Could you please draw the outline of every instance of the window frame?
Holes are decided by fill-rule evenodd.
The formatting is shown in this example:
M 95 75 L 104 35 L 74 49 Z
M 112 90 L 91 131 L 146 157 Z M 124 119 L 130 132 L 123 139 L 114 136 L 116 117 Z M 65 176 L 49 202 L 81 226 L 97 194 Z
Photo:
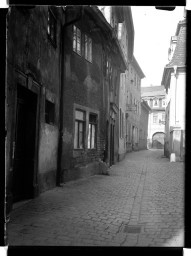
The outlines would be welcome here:
M 74 149 L 77 150 L 84 150 L 85 148 L 85 142 L 86 126 L 86 111 L 82 110 L 83 109 L 76 108 L 74 112 L 75 116 L 74 121 Z M 82 147 L 80 147 L 80 133 L 79 128 L 80 130 L 80 124 L 82 124 Z M 76 112 L 78 111 L 83 113 L 83 120 L 76 117 Z M 76 137 L 76 122 L 77 124 L 77 138 Z M 77 140 L 77 144 L 76 142 L 76 138 Z
M 158 114 L 157 113 L 153 113 L 153 124 L 157 124 L 158 118 Z M 156 122 L 154 122 L 154 118 L 156 118 Z
M 97 149 L 97 130 L 98 116 L 97 114 L 90 112 L 89 113 L 88 128 L 87 146 L 88 151 L 89 150 L 93 150 Z M 92 147 L 92 128 L 93 126 L 95 130 L 94 131 L 94 147 Z M 90 122 L 90 116 L 94 116 L 95 117 L 95 121 L 93 121 L 91 120 Z M 90 141 L 90 145 L 89 143 Z
M 159 106 L 159 99 L 154 99 L 153 102 L 153 106 L 154 108 L 158 108 Z M 157 102 L 157 105 L 155 105 L 155 102 Z
M 82 33 L 80 29 L 77 27 L 79 26 L 73 25 L 72 30 L 73 28 L 72 33 L 72 46 L 73 52 L 77 53 L 80 56 L 82 56 Z M 80 48 L 78 51 L 78 44 Z M 74 43 L 75 41 L 75 45 L 74 47 Z M 80 36 L 80 37 L 77 36 L 81 35 Z M 78 39 L 79 37 L 79 41 Z
M 92 58 L 93 60 L 92 55 L 92 38 L 90 37 L 86 34 L 84 34 L 84 55 L 85 59 L 91 63 L 92 63 Z

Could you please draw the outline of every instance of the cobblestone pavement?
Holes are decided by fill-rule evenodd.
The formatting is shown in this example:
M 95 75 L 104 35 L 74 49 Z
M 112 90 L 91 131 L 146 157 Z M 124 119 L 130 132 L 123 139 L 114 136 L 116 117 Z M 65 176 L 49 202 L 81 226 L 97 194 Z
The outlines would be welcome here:
M 180 246 L 184 246 L 184 178 L 184 163 L 170 163 L 168 159 L 164 158 L 162 150 L 145 150 L 141 151 L 128 153 L 124 160 L 111 167 L 110 176 L 102 175 L 98 175 L 76 181 L 66 183 L 62 186 L 43 193 L 38 197 L 13 210 L 10 221 L 7 228 L 8 232 L 8 241 L 9 245 L 52 245 L 89 246 Z

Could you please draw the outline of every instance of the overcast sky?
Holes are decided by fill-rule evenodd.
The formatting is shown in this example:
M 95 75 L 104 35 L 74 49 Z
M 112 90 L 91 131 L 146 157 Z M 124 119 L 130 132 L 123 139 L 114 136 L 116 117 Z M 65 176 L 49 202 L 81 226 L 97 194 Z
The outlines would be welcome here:
M 171 36 L 175 35 L 176 30 L 178 22 L 184 19 L 183 15 L 184 13 L 184 6 L 178 6 L 172 11 L 168 11 L 158 10 L 154 7 L 148 6 L 147 7 L 141 6 L 131 6 L 132 13 L 134 26 L 135 35 L 134 42 L 134 55 L 146 77 L 147 78 L 142 79 L 142 86 L 159 85 L 161 84 L 162 76 L 164 67 L 168 62 L 168 50 L 170 43 Z

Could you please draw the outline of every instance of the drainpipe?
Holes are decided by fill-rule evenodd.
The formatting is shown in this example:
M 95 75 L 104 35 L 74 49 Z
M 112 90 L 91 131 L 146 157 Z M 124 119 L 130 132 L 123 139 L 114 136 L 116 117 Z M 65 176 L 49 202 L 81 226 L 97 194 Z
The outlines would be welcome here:
M 57 166 L 56 185 L 57 186 L 61 186 L 62 180 L 61 182 L 62 163 L 61 165 L 62 157 L 62 153 L 63 147 L 62 149 L 63 137 L 63 100 L 64 86 L 65 80 L 64 82 L 65 76 L 65 64 L 64 66 L 65 60 L 65 53 L 64 49 L 65 43 L 64 45 L 65 35 L 65 28 L 66 28 L 71 25 L 78 21 L 82 18 L 84 10 L 82 5 L 79 16 L 75 19 L 67 23 L 67 5 L 63 11 L 65 14 L 65 23 L 62 27 L 62 22 L 61 25 L 61 31 L 60 50 L 60 57 L 61 55 L 60 64 L 60 70 L 61 68 L 60 77 L 60 82 L 61 80 L 60 89 L 60 95 L 59 114 L 59 130 L 58 147 Z

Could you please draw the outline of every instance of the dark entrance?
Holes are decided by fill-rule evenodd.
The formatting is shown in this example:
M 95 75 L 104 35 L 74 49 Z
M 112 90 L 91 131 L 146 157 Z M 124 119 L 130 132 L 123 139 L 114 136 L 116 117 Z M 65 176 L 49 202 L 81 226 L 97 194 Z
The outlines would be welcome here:
M 17 99 L 16 120 L 15 143 L 14 165 L 13 168 L 13 187 L 12 185 L 13 201 L 15 202 L 26 199 L 33 198 L 33 190 L 34 168 L 34 159 L 36 135 L 36 126 L 37 104 L 37 94 L 36 94 L 22 86 L 18 85 L 17 90 Z
M 164 133 L 162 132 L 158 132 L 154 134 L 152 140 L 152 148 L 159 149 L 163 149 L 164 147 Z

